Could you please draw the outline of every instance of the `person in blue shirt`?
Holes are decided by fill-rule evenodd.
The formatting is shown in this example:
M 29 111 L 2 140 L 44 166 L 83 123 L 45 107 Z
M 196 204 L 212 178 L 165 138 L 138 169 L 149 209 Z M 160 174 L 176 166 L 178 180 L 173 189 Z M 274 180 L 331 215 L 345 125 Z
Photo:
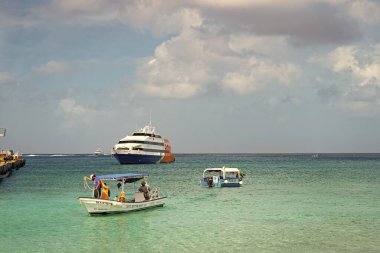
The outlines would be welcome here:
M 100 180 L 96 180 L 96 175 L 94 174 L 93 173 L 90 177 L 91 180 L 94 181 L 94 198 L 100 198 L 101 194 L 102 186 L 102 181 Z

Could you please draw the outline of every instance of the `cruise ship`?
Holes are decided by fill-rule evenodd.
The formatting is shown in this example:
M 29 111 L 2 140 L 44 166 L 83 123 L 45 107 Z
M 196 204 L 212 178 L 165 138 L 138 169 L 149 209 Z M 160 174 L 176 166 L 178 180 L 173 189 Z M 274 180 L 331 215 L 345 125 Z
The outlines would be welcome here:
M 173 153 L 171 153 L 171 147 L 168 139 L 164 139 L 159 135 L 155 132 L 155 128 L 150 123 L 144 127 L 121 139 L 113 148 L 112 153 L 114 157 L 118 160 L 120 164 L 144 164 L 165 163 L 174 162 L 175 158 Z

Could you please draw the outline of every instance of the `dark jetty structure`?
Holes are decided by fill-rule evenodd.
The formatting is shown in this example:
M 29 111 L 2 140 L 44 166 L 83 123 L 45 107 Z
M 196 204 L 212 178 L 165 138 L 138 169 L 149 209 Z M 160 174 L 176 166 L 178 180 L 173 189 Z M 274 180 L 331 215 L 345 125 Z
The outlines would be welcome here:
M 5 151 L 0 152 L 0 182 L 5 178 L 10 176 L 11 175 L 13 171 L 17 170 L 25 165 L 25 160 L 21 155 L 17 154 L 15 154 L 11 151 Z

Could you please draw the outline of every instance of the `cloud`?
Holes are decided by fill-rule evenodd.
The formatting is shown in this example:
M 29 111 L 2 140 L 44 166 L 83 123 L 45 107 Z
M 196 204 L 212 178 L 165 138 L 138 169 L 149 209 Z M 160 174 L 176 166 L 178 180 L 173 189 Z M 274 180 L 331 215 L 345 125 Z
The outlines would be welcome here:
M 207 49 L 208 43 L 201 39 L 197 31 L 187 31 L 178 36 L 171 39 L 163 43 L 156 48 L 155 53 L 153 57 L 145 61 L 138 67 L 137 76 L 137 89 L 146 95 L 151 96 L 165 98 L 188 98 L 201 93 L 205 91 L 206 87 L 213 79 L 210 73 L 214 56 L 214 53 Z
M 36 7 L 29 11 L 36 17 L 41 17 L 40 23 L 50 19 L 54 22 L 58 22 L 71 25 L 84 25 L 82 26 L 105 24 L 124 24 L 136 29 L 144 31 L 148 31 L 156 35 L 166 35 L 172 33 L 177 33 L 184 29 L 194 27 L 198 27 L 202 24 L 203 20 L 198 10 L 193 8 L 185 3 L 179 3 L 172 1 L 157 0 L 153 1 L 142 1 L 138 0 L 126 1 L 90 0 L 54 0 L 47 4 Z
M 199 10 L 192 8 L 175 6 L 171 4 L 166 4 L 170 2 L 155 1 L 135 2 L 122 10 L 121 19 L 132 27 L 149 31 L 153 34 L 158 35 L 165 35 L 180 32 L 187 29 L 200 27 L 203 23 L 203 18 Z
M 374 25 L 380 24 L 380 3 L 377 1 L 362 0 L 360 1 L 352 1 L 349 6 L 348 8 L 350 15 L 359 21 L 367 24 Z
M 200 88 L 197 84 L 191 83 L 181 83 L 177 82 L 175 83 L 170 83 L 162 85 L 153 84 L 149 84 L 144 88 L 145 92 L 145 94 L 152 97 L 169 98 L 188 98 L 193 96 L 198 93 Z
M 104 112 L 95 110 L 96 109 L 92 109 L 88 106 L 81 105 L 76 102 L 73 98 L 67 98 L 60 100 L 58 106 L 59 111 L 63 112 L 63 115 L 65 119 L 65 126 L 69 128 L 77 126 L 82 124 L 91 125 L 95 120 L 104 116 Z
M 301 74 L 301 69 L 297 66 L 293 64 L 289 63 L 285 63 L 277 64 L 272 62 L 268 60 L 259 60 L 252 56 L 247 64 L 245 64 L 246 68 L 240 68 L 236 71 L 227 73 L 224 77 L 222 81 L 223 87 L 226 90 L 230 90 L 238 94 L 245 94 L 260 88 L 264 87 L 269 83 L 275 82 L 275 83 L 288 85 L 291 80 L 298 78 Z
M 216 7 L 225 8 L 235 8 L 258 7 L 262 7 L 264 6 L 269 7 L 292 8 L 298 8 L 311 5 L 318 3 L 340 4 L 345 2 L 348 0 L 306 0 L 308 1 L 302 0 L 293 0 L 289 1 L 277 0 L 237 0 L 233 1 L 227 0 L 196 0 L 195 2 L 200 5 Z
M 242 94 L 252 92 L 269 84 L 275 83 L 286 85 L 301 75 L 301 69 L 295 64 L 279 60 L 286 57 L 290 50 L 286 41 L 283 37 L 267 37 L 244 34 L 237 34 L 225 35 L 216 30 L 201 29 L 197 30 L 185 30 L 179 35 L 164 42 L 156 48 L 154 56 L 143 61 L 138 67 L 136 85 L 136 91 L 152 97 L 184 99 L 203 94 L 213 95 L 225 91 L 232 91 L 237 94 Z M 273 51 L 269 50 L 273 44 Z M 242 43 L 238 43 L 239 39 Z
M 379 44 L 368 47 L 346 46 L 339 47 L 335 49 L 323 57 L 313 59 L 312 61 L 318 62 L 326 67 L 330 69 L 334 72 L 340 74 L 350 74 L 356 82 L 356 86 L 364 86 L 368 84 L 373 84 L 380 87 L 380 44 Z
M 17 15 L 9 15 L 9 10 L 4 11 L 3 19 L 8 22 L 2 22 L 5 27 L 11 22 L 15 25 L 30 24 L 47 26 L 51 23 L 62 23 L 72 25 L 85 25 L 124 24 L 136 29 L 146 31 L 156 35 L 169 35 L 175 33 L 179 33 L 185 29 L 194 28 L 199 28 L 205 25 L 209 27 L 216 26 L 222 27 L 227 31 L 255 33 L 257 35 L 265 35 L 286 36 L 296 44 L 317 44 L 334 43 L 354 40 L 363 36 L 357 23 L 378 23 L 378 17 L 377 12 L 379 4 L 374 1 L 326 0 L 311 0 L 307 1 L 301 0 L 286 1 L 276 0 L 241 0 L 231 1 L 227 0 L 167 1 L 163 0 L 147 1 L 134 0 L 128 1 L 84 0 L 53 0 L 45 4 L 27 5 L 32 7 L 16 11 L 20 6 L 11 11 Z
M 227 31 L 238 31 L 257 34 L 256 35 L 286 36 L 295 45 L 312 45 L 338 43 L 354 40 L 361 37 L 362 34 L 356 21 L 351 18 L 348 14 L 345 6 L 337 4 L 331 4 L 326 1 L 313 1 L 310 3 L 301 4 L 295 9 L 293 5 L 283 1 L 283 4 L 272 4 L 254 5 L 245 7 L 225 8 L 205 8 L 203 12 L 209 23 L 221 25 Z M 289 7 L 282 7 L 285 3 Z
M 230 34 L 228 41 L 228 45 L 231 50 L 236 53 L 244 55 L 245 54 L 251 54 L 253 53 L 257 55 L 268 56 L 272 58 L 286 58 L 289 54 L 291 52 L 291 48 L 285 36 L 265 36 L 253 35 L 249 33 L 244 33 L 238 34 L 232 33 L 234 34 Z
M 32 70 L 36 73 L 47 75 L 61 73 L 66 72 L 68 68 L 67 64 L 65 62 L 57 61 L 50 61 L 45 64 L 37 67 L 32 68 L 34 69 Z
M 320 64 L 329 70 L 333 74 L 333 78 L 339 83 L 339 88 L 324 89 L 320 94 L 324 95 L 326 90 L 334 91 L 334 97 L 336 100 L 336 104 L 355 115 L 359 115 L 366 116 L 380 114 L 380 99 L 380 44 L 376 44 L 368 47 L 351 46 L 346 46 L 338 47 L 322 57 L 313 57 L 310 62 Z
M 53 0 L 47 3 L 20 11 L 16 17 L 33 19 L 33 23 L 47 26 L 51 23 L 56 24 L 94 26 L 107 24 L 121 24 L 162 37 L 165 41 L 156 47 L 154 54 L 138 61 L 132 94 L 143 94 L 151 97 L 184 99 L 205 94 L 217 94 L 221 92 L 232 92 L 236 94 L 244 94 L 264 88 L 268 85 L 289 85 L 302 75 L 303 69 L 298 64 L 301 55 L 295 55 L 300 45 L 315 49 L 319 46 L 348 44 L 365 36 L 370 40 L 377 36 L 373 34 L 364 34 L 362 28 L 368 25 L 376 27 L 378 16 L 376 11 L 379 4 L 374 1 L 328 0 L 312 0 L 308 1 L 296 0 L 289 2 L 278 0 L 243 0 L 229 1 L 225 0 L 169 1 L 162 0 L 150 1 L 133 0 L 129 1 L 83 0 Z M 362 85 L 371 84 L 378 85 L 378 63 L 370 60 L 366 65 L 357 58 L 356 47 L 341 47 L 325 56 L 324 65 L 328 63 L 333 73 L 340 74 L 352 71 L 351 76 Z M 69 69 L 65 62 L 52 61 L 33 69 L 37 73 L 46 74 L 61 73 Z

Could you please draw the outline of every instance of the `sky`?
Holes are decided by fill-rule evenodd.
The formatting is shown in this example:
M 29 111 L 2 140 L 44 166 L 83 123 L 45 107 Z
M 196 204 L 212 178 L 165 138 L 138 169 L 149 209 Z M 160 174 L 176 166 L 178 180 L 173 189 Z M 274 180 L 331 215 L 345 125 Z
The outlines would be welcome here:
M 7 128 L 6 136 L 0 139 L 0 149 L 10 149 L 26 154 L 50 153 L 55 154 L 92 153 L 99 148 L 108 153 L 121 138 L 152 121 L 158 133 L 170 140 L 173 153 L 312 153 L 335 152 L 380 152 L 380 1 L 372 0 L 186 0 L 179 1 L 155 0 L 0 0 L 0 128 Z

